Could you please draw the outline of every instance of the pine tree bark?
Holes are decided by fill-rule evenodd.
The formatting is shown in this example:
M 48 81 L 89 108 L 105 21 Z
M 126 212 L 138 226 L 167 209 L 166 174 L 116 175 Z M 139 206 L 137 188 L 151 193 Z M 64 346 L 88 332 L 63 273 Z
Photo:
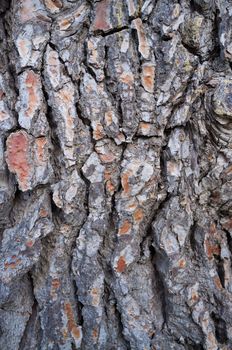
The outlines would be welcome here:
M 0 207 L 1 249 L 0 272 L 0 350 L 71 350 L 75 349 L 124 350 L 182 350 L 187 349 L 232 350 L 232 186 L 232 4 L 229 0 L 38 0 L 0 0 L 0 163 Z

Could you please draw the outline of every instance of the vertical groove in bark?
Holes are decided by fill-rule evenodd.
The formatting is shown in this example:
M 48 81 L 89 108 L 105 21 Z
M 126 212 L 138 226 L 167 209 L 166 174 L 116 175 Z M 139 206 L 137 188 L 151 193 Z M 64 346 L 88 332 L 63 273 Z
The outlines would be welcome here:
M 192 349 L 225 350 L 232 348 L 232 265 L 231 177 L 232 93 L 232 35 L 231 20 L 232 6 L 229 0 L 173 0 L 103 0 L 99 1 L 89 0 L 14 0 L 0 3 L 0 221 L 1 243 L 0 280 L 0 348 L 4 350 L 29 349 L 170 350 Z

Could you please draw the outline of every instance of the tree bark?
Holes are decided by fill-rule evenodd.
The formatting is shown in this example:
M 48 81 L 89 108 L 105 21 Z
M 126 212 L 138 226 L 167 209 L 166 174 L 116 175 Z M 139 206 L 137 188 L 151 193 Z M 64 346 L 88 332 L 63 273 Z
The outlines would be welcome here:
M 75 349 L 92 350 L 171 350 L 227 350 L 232 349 L 232 143 L 232 2 L 227 0 L 0 0 L 0 163 L 1 256 L 0 267 L 0 350 L 71 350 Z

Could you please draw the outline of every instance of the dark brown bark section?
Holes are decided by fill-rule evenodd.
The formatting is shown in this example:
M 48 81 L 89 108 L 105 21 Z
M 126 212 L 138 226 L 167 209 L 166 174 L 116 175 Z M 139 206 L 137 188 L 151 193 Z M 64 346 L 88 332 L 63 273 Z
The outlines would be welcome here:
M 232 349 L 232 279 L 231 262 L 232 246 L 231 195 L 232 76 L 231 72 L 232 52 L 231 16 L 232 8 L 230 1 L 112 0 L 91 1 L 50 0 L 2 1 L 0 5 L 0 163 L 0 218 L 1 240 L 0 283 L 0 348 L 4 350 L 41 349 L 98 349 L 171 350 L 192 349 L 223 350 Z

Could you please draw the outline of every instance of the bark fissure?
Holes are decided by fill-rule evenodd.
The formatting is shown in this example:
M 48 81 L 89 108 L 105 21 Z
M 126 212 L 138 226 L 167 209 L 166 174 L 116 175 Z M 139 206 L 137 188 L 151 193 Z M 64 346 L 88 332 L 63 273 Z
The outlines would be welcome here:
M 231 327 L 232 259 L 231 185 L 232 95 L 232 48 L 231 5 L 229 1 L 169 0 L 122 0 L 80 1 L 56 0 L 2 1 L 0 7 L 0 212 L 1 240 L 0 285 L 0 348 L 10 350 L 34 349 L 133 350 L 182 350 L 187 349 L 226 350 L 232 347 Z

